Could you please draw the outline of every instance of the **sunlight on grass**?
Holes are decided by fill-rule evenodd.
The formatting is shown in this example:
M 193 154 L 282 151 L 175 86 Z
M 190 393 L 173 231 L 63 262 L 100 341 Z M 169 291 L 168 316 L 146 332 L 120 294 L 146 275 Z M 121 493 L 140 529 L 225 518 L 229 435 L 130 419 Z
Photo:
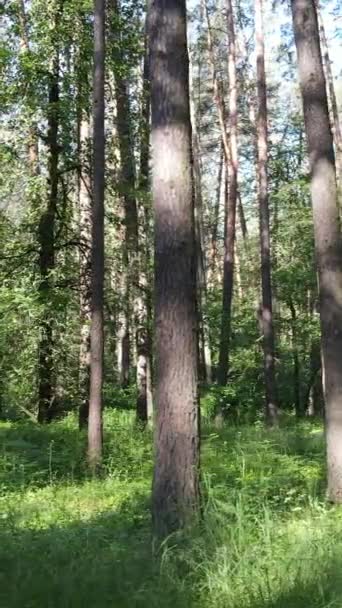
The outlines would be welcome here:
M 0 424 L 1 449 L 0 457 L 0 604 L 3 608 L 78 607 L 128 607 L 279 608 L 324 608 L 342 606 L 342 511 L 326 504 L 324 494 L 324 450 L 322 428 L 305 422 L 269 433 L 259 425 L 225 428 L 219 433 L 207 426 L 203 432 L 203 474 L 202 487 L 204 515 L 201 527 L 186 536 L 169 538 L 160 560 L 152 559 L 149 502 L 152 466 L 151 433 L 135 429 L 133 416 L 126 413 L 108 412 L 106 416 L 105 432 L 107 445 L 102 480 L 89 479 L 84 460 L 85 437 L 77 431 L 76 420 L 72 417 L 43 429 L 33 424 Z

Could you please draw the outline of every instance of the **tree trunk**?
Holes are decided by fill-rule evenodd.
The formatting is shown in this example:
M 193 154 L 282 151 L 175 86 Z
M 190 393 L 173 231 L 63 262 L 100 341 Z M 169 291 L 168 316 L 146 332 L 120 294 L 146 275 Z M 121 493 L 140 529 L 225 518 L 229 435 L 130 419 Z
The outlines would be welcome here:
M 79 118 L 80 122 L 79 131 L 79 183 L 78 187 L 79 205 L 80 262 L 79 288 L 80 290 L 80 342 L 79 365 L 79 395 L 80 399 L 79 418 L 79 424 L 80 428 L 86 427 L 88 422 L 89 404 L 90 370 L 90 338 L 91 316 L 91 261 L 90 257 L 91 247 L 91 187 L 89 146 L 90 138 L 90 130 L 89 117 L 84 109 L 81 108 Z
M 94 64 L 93 87 L 93 185 L 91 271 L 91 334 L 90 387 L 88 433 L 88 462 L 94 473 L 101 462 L 102 454 L 102 398 L 103 376 L 104 333 L 103 310 L 104 270 L 104 176 L 105 170 L 104 105 L 105 44 L 105 0 L 94 0 Z
M 224 148 L 222 142 L 221 146 L 219 164 L 217 182 L 217 187 L 215 201 L 214 213 L 212 229 L 211 240 L 210 265 L 210 274 L 212 277 L 212 284 L 215 285 L 217 276 L 218 264 L 218 231 L 220 211 L 222 186 L 224 171 Z
M 303 100 L 304 117 L 311 172 L 311 191 L 314 221 L 314 232 L 319 282 L 320 312 L 321 325 L 326 426 L 328 482 L 328 495 L 333 502 L 342 502 L 342 370 L 341 366 L 342 344 L 342 245 L 337 203 L 336 177 L 333 141 L 330 125 L 326 90 L 320 46 L 318 24 L 314 0 L 292 0 L 293 23 L 298 57 L 299 77 Z
M 319 0 L 316 0 L 316 5 L 318 18 L 320 37 L 323 54 L 323 59 L 330 103 L 331 111 L 331 122 L 335 143 L 337 174 L 338 183 L 340 188 L 342 188 L 342 133 L 340 124 L 338 108 L 335 91 L 334 83 L 334 79 L 332 71 L 328 45 L 325 32 L 323 20 L 319 5 Z
M 295 412 L 298 418 L 303 415 L 303 411 L 301 407 L 300 379 L 300 367 L 298 349 L 297 322 L 297 316 L 295 306 L 291 297 L 288 302 L 291 315 L 292 350 L 293 360 L 293 397 Z
M 192 127 L 193 176 L 194 180 L 195 208 L 195 225 L 196 247 L 197 275 L 198 298 L 199 328 L 199 333 L 201 338 L 204 378 L 207 384 L 211 384 L 212 380 L 212 363 L 210 343 L 210 334 L 209 325 L 206 317 L 207 301 L 207 282 L 205 252 L 204 238 L 203 219 L 202 181 L 200 159 L 200 145 L 197 128 L 196 114 L 193 96 L 193 91 L 191 90 L 190 104 Z M 189 83 L 192 90 L 192 83 Z
M 134 148 L 132 139 L 130 102 L 127 83 L 122 74 L 122 65 L 124 61 L 123 53 L 119 50 L 119 57 L 120 61 L 114 62 L 117 109 L 117 124 L 121 162 L 121 178 L 120 183 L 123 194 L 125 218 L 125 243 L 128 266 L 128 288 L 127 299 L 131 300 L 132 284 L 137 283 L 133 297 L 134 322 L 136 333 L 135 337 L 136 351 L 136 368 L 137 398 L 136 409 L 137 419 L 145 423 L 148 417 L 148 406 L 147 402 L 148 392 L 147 384 L 150 347 L 148 333 L 148 313 L 145 296 L 147 287 L 143 261 L 139 245 L 140 238 L 138 220 L 138 212 L 135 188 Z M 145 96 L 144 119 L 148 119 L 149 109 L 149 102 L 146 98 L 148 73 L 148 63 L 146 57 L 144 80 L 143 84 Z M 147 150 L 142 150 L 142 156 L 147 158 L 147 172 L 148 169 L 149 143 L 145 133 L 142 144 Z M 123 351 L 129 349 L 129 328 L 126 328 L 125 341 L 123 341 Z M 120 12 L 118 0 L 112 0 L 113 11 L 116 16 L 120 16 Z M 147 123 L 146 129 L 150 128 Z
M 39 294 L 42 307 L 42 315 L 40 324 L 38 383 L 38 422 L 42 423 L 51 422 L 55 413 L 55 407 L 53 353 L 54 349 L 53 338 L 53 328 L 52 291 L 53 273 L 55 266 L 55 223 L 58 199 L 58 171 L 59 151 L 58 140 L 59 118 L 59 51 L 56 47 L 49 79 L 48 128 L 47 140 L 48 144 L 48 178 L 49 192 L 47 206 L 41 217 L 38 234 L 40 249 L 39 263 L 40 269 L 40 279 Z M 55 18 L 55 28 L 57 32 L 59 16 L 57 11 Z
M 219 355 L 218 376 L 218 384 L 225 385 L 228 377 L 229 363 L 229 352 L 231 328 L 232 304 L 233 291 L 235 246 L 237 193 L 238 179 L 238 119 L 237 96 L 236 53 L 234 18 L 231 0 L 226 0 L 229 50 L 228 59 L 229 81 L 229 125 L 230 129 L 229 148 L 228 177 L 229 182 L 228 189 L 228 201 L 226 218 L 224 256 L 223 289 L 222 312 Z
M 139 252 L 140 270 L 140 303 L 137 327 L 137 420 L 152 422 L 153 412 L 152 381 L 152 347 L 151 324 L 152 320 L 151 299 L 151 279 L 149 269 L 150 265 L 152 236 L 151 231 L 151 219 L 149 194 L 150 194 L 149 164 L 150 156 L 150 95 L 149 72 L 149 52 L 148 25 L 146 19 L 145 34 L 145 47 L 143 73 L 143 86 L 140 139 L 140 161 L 139 184 L 140 203 L 142 210 L 144 229 L 140 239 L 141 247 Z
M 189 98 L 189 80 L 185 0 L 152 0 L 149 7 L 152 129 L 153 190 L 155 225 L 155 336 L 156 358 L 156 403 L 155 462 L 152 505 L 154 534 L 162 539 L 175 530 L 192 523 L 198 511 L 199 503 L 199 416 L 197 384 L 197 326 L 195 245 L 191 147 L 191 132 Z
M 268 146 L 267 123 L 267 97 L 265 67 L 264 50 L 263 17 L 262 12 L 263 8 L 262 0 L 255 0 L 255 15 L 257 70 L 257 93 L 258 101 L 257 124 L 257 165 L 260 232 L 261 268 L 262 300 L 260 312 L 260 322 L 263 338 L 265 393 L 265 407 L 266 419 L 270 425 L 276 424 L 278 419 L 275 373 L 275 355 L 272 298 L 271 267 L 270 236 L 270 228 L 268 198 L 268 183 L 267 168 Z

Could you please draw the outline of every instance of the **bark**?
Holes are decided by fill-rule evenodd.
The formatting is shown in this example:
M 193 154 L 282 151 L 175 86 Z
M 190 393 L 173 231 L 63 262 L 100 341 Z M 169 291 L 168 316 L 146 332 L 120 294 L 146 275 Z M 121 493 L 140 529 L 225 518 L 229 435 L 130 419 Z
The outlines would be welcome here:
M 53 312 L 52 307 L 53 273 L 55 266 L 55 224 L 58 200 L 58 173 L 59 151 L 58 141 L 59 119 L 59 50 L 56 46 L 49 77 L 48 124 L 47 142 L 48 146 L 48 197 L 47 206 L 41 217 L 38 229 L 38 235 L 40 251 L 39 259 L 40 277 L 39 296 L 42 307 L 42 315 L 40 321 L 39 358 L 38 369 L 38 422 L 43 423 L 51 422 L 55 414 L 56 405 L 55 394 L 55 384 L 53 360 L 54 345 L 53 340 Z M 55 18 L 55 27 L 57 32 L 59 15 L 57 10 Z
M 233 291 L 236 227 L 237 188 L 238 184 L 238 119 L 237 96 L 236 52 L 234 18 L 231 0 L 226 1 L 229 50 L 228 57 L 229 85 L 229 129 L 230 127 L 228 174 L 228 198 L 227 213 L 225 219 L 225 232 L 224 255 L 222 312 L 220 339 L 218 374 L 218 383 L 225 386 L 228 377 L 229 363 L 229 352 L 231 328 L 232 304 Z
M 199 414 L 197 384 L 197 324 L 195 247 L 191 144 L 191 132 L 189 98 L 189 80 L 185 0 L 152 0 L 149 7 L 150 59 L 152 123 L 152 179 L 155 225 L 155 337 L 156 359 L 156 403 L 155 464 L 153 484 L 152 510 L 154 534 L 162 539 L 173 531 L 192 523 L 199 512 Z
M 331 500 L 337 502 L 342 502 L 342 371 L 341 367 L 342 345 L 342 249 L 341 234 L 337 203 L 336 177 L 333 141 L 330 125 L 325 81 L 319 39 L 318 23 L 314 0 L 291 0 L 295 38 L 297 50 L 300 82 L 303 101 L 304 119 L 311 172 L 311 192 L 314 222 L 315 249 L 318 269 L 324 388 L 326 419 L 327 462 L 328 478 L 328 494 Z
M 293 302 L 292 298 L 290 298 L 288 303 L 291 315 L 291 322 L 292 344 L 293 366 L 293 397 L 295 412 L 297 417 L 301 417 L 303 413 L 301 405 L 300 380 L 300 366 L 298 348 L 297 321 L 296 309 Z
M 334 79 L 331 67 L 331 63 L 329 53 L 329 49 L 325 32 L 324 24 L 319 5 L 319 0 L 316 0 L 316 5 L 319 27 L 320 37 L 323 56 L 323 61 L 325 72 L 327 85 L 328 97 L 330 102 L 331 114 L 331 122 L 335 144 L 336 163 L 338 184 L 341 189 L 342 186 L 342 132 L 340 122 L 337 102 L 334 84 Z
M 311 345 L 310 354 L 310 372 L 305 401 L 306 409 L 306 415 L 309 417 L 313 417 L 318 415 L 322 412 L 323 394 L 321 368 L 321 356 L 319 341 L 313 340 Z
M 80 428 L 87 426 L 89 409 L 90 367 L 90 338 L 91 316 L 91 260 L 90 256 L 91 248 L 91 186 L 89 145 L 91 137 L 88 112 L 81 108 L 80 112 L 79 141 L 79 183 L 78 187 L 79 207 L 80 262 L 79 286 L 80 290 L 80 342 L 79 365 L 79 394 L 80 398 L 79 421 Z
M 203 363 L 204 379 L 210 385 L 212 381 L 212 361 L 210 343 L 210 331 L 208 322 L 206 317 L 207 303 L 207 279 L 204 238 L 203 217 L 202 178 L 201 174 L 200 153 L 200 145 L 197 128 L 196 114 L 192 91 L 191 90 L 190 102 L 192 126 L 193 177 L 194 181 L 195 205 L 195 224 L 196 246 L 197 276 L 198 297 L 199 329 L 202 359 Z
M 240 192 L 239 191 L 237 195 L 238 199 L 238 210 L 240 225 L 242 236 L 245 244 L 248 238 L 248 231 L 247 224 L 245 216 L 244 209 Z
M 103 316 L 104 264 L 104 176 L 105 170 L 104 101 L 105 45 L 105 0 L 94 0 L 94 63 L 93 86 L 93 194 L 92 217 L 91 274 L 91 333 L 90 386 L 88 432 L 88 461 L 91 468 L 94 472 L 101 463 L 102 453 L 102 398 L 103 376 L 104 329 Z
M 257 96 L 258 100 L 257 123 L 257 164 L 260 234 L 261 266 L 262 299 L 260 311 L 260 322 L 263 339 L 265 394 L 265 407 L 266 419 L 270 425 L 276 424 L 278 416 L 275 371 L 275 353 L 274 338 L 271 269 L 270 232 L 270 221 L 269 217 L 267 164 L 268 150 L 267 117 L 267 97 L 264 50 L 263 17 L 263 5 L 262 0 L 255 0 L 256 53 L 257 57 Z
M 215 284 L 215 277 L 217 276 L 218 264 L 218 230 L 220 210 L 221 198 L 222 187 L 224 171 L 224 151 L 223 144 L 221 144 L 220 158 L 219 162 L 217 182 L 217 186 L 215 202 L 213 224 L 211 237 L 211 241 L 210 264 L 211 274 L 213 278 L 212 283 Z
M 152 314 L 150 285 L 151 279 L 149 271 L 151 255 L 151 221 L 149 193 L 150 189 L 149 169 L 150 151 L 150 96 L 149 73 L 149 53 L 148 24 L 146 19 L 145 34 L 145 45 L 143 75 L 143 88 L 140 139 L 140 160 L 139 183 L 140 203 L 144 225 L 144 231 L 140 238 L 141 246 L 139 254 L 140 262 L 140 281 L 141 293 L 140 298 L 141 304 L 138 318 L 137 339 L 137 414 L 139 420 L 152 422 L 153 412 L 152 381 L 152 341 L 151 330 Z

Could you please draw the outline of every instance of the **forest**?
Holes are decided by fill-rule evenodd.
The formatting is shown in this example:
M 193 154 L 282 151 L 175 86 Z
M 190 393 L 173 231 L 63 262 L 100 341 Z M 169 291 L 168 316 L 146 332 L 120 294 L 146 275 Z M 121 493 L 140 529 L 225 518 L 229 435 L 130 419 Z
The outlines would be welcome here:
M 2 0 L 0 14 L 0 608 L 342 608 L 342 0 Z

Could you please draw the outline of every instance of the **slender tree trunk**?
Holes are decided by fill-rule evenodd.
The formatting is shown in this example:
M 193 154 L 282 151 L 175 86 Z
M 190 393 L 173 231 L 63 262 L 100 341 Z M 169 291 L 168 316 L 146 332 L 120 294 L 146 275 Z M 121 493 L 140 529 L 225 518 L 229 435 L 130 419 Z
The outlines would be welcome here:
M 145 295 L 147 286 L 144 274 L 144 266 L 139 245 L 140 238 L 138 220 L 138 211 L 135 190 L 135 176 L 134 153 L 131 129 L 131 118 L 129 95 L 126 81 L 122 76 L 122 64 L 124 60 L 122 52 L 120 52 L 120 62 L 114 63 L 117 67 L 115 74 L 119 142 L 121 161 L 121 185 L 123 193 L 126 232 L 125 243 L 128 266 L 128 289 L 135 283 L 138 283 L 133 296 L 134 321 L 136 332 L 136 368 L 137 396 L 136 411 L 138 420 L 145 423 L 148 417 L 148 388 L 147 384 L 149 363 L 148 314 Z M 112 0 L 114 14 L 119 16 L 120 12 L 118 0 Z M 130 332 L 126 331 L 126 342 L 122 343 L 123 352 L 130 347 L 128 340 Z M 144 89 L 146 94 L 148 62 L 145 60 Z M 144 138 L 143 142 L 147 147 L 147 151 L 143 150 L 142 154 L 148 158 L 149 150 L 149 145 Z M 146 98 L 144 112 L 149 112 L 149 103 Z M 128 302 L 131 298 L 130 289 L 127 294 Z
M 224 151 L 223 144 L 221 144 L 220 157 L 218 170 L 217 185 L 215 202 L 213 222 L 211 238 L 210 266 L 210 273 L 212 277 L 212 283 L 215 284 L 217 275 L 218 265 L 218 232 L 221 198 L 222 187 L 224 171 Z
M 49 190 L 47 206 L 41 217 L 39 225 L 38 234 L 40 249 L 39 263 L 40 269 L 40 279 L 39 294 L 42 307 L 42 314 L 40 322 L 39 357 L 38 378 L 38 421 L 42 423 L 51 422 L 55 413 L 54 375 L 53 356 L 54 347 L 53 342 L 53 315 L 52 305 L 53 273 L 55 266 L 55 226 L 58 198 L 58 169 L 59 153 L 58 140 L 59 118 L 59 50 L 56 48 L 49 77 L 48 129 L 47 141 L 48 145 L 48 180 Z M 57 31 L 59 17 L 57 11 L 55 19 L 55 26 Z
M 105 152 L 104 121 L 105 106 L 104 101 L 105 49 L 105 0 L 95 0 L 94 5 L 94 65 L 93 88 L 93 185 L 91 265 L 91 333 L 90 386 L 88 432 L 88 460 L 91 468 L 94 472 L 101 463 L 102 453 L 102 398 L 103 376 L 104 335 L 103 306 L 104 274 L 104 196 Z
M 275 355 L 272 298 L 271 266 L 269 208 L 268 203 L 268 185 L 267 166 L 268 146 L 267 123 L 267 97 L 265 67 L 264 50 L 263 17 L 262 12 L 263 8 L 262 0 L 255 0 L 257 72 L 257 91 L 258 101 L 257 124 L 257 150 L 258 154 L 257 163 L 260 230 L 262 300 L 260 312 L 260 322 L 263 338 L 264 364 L 265 388 L 266 396 L 265 405 L 266 417 L 269 424 L 274 425 L 278 421 L 275 370 Z
M 203 219 L 202 181 L 200 159 L 200 145 L 197 128 L 196 114 L 193 96 L 193 91 L 191 90 L 190 103 L 192 126 L 193 177 L 194 181 L 195 207 L 195 224 L 196 246 L 197 274 L 198 300 L 199 324 L 199 333 L 201 337 L 203 360 L 203 368 L 205 380 L 209 385 L 212 381 L 212 370 L 209 325 L 206 318 L 207 300 L 207 282 L 205 252 L 204 238 Z M 190 77 L 191 89 L 192 85 Z
M 189 97 L 189 79 L 185 0 L 152 0 L 149 7 L 152 128 L 153 192 L 155 224 L 155 335 L 156 357 L 156 403 L 155 462 L 152 505 L 154 534 L 161 539 L 174 530 L 192 523 L 199 509 L 199 414 L 197 384 L 197 325 L 195 245 L 191 145 L 191 131 Z
M 318 18 L 320 37 L 323 55 L 323 59 L 330 103 L 331 111 L 331 122 L 335 144 L 337 176 L 339 187 L 342 188 L 342 132 L 341 128 L 334 84 L 334 79 L 332 71 L 328 45 L 322 16 L 320 11 L 319 0 L 316 0 L 316 5 Z
M 229 81 L 229 125 L 230 129 L 228 175 L 229 184 L 228 189 L 228 206 L 226 218 L 224 258 L 223 289 L 222 314 L 221 325 L 218 376 L 218 384 L 225 385 L 228 377 L 229 363 L 229 352 L 231 328 L 232 304 L 233 291 L 236 226 L 237 191 L 238 183 L 238 119 L 237 96 L 236 53 L 234 18 L 231 0 L 226 0 L 229 50 L 228 59 Z
M 138 419 L 152 422 L 153 412 L 152 381 L 152 347 L 151 324 L 152 320 L 151 299 L 151 279 L 149 269 L 150 265 L 152 236 L 151 231 L 150 195 L 149 163 L 150 157 L 150 95 L 149 72 L 149 53 L 148 24 L 146 19 L 145 34 L 145 46 L 143 76 L 143 85 L 140 140 L 140 163 L 139 182 L 140 204 L 143 209 L 143 215 L 144 231 L 140 238 L 141 244 L 140 253 L 140 278 L 141 294 L 140 298 L 141 304 L 138 318 L 137 339 L 137 407 Z
M 80 398 L 79 421 L 80 428 L 87 426 L 89 409 L 90 367 L 90 338 L 91 316 L 91 260 L 90 256 L 91 250 L 91 185 L 89 144 L 91 140 L 89 117 L 86 111 L 80 108 L 79 145 L 79 184 L 78 188 L 79 204 L 80 262 L 80 274 L 79 278 L 80 298 L 80 342 L 79 365 L 79 394 Z
M 303 413 L 301 406 L 300 376 L 300 366 L 298 350 L 297 320 L 297 316 L 295 307 L 292 298 L 289 298 L 289 307 L 291 315 L 292 352 L 293 358 L 293 388 L 294 404 L 295 412 L 297 417 L 301 417 Z
M 337 201 L 335 161 L 332 135 L 330 125 L 325 81 L 319 39 L 318 23 L 314 0 L 292 0 L 293 23 L 298 57 L 299 77 L 303 100 L 304 117 L 311 172 L 311 191 L 314 221 L 315 244 L 319 282 L 320 310 L 321 324 L 326 427 L 328 480 L 328 495 L 333 502 L 342 502 L 342 370 L 341 365 L 342 345 L 342 243 Z
M 245 216 L 244 209 L 240 192 L 238 192 L 238 209 L 240 225 L 242 236 L 245 244 L 248 238 L 248 231 L 247 224 Z

